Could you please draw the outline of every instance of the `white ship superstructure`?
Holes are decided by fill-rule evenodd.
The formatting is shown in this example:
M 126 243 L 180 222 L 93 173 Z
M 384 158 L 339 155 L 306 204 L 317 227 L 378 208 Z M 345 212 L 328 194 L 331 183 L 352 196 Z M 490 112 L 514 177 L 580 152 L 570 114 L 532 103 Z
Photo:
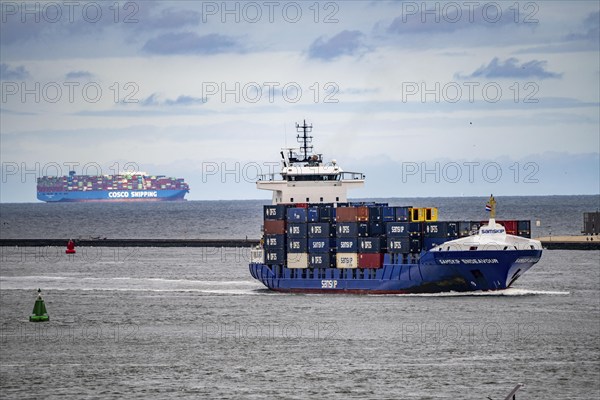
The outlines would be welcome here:
M 329 163 L 323 163 L 322 154 L 312 154 L 313 146 L 311 145 L 312 137 L 307 135 L 312 131 L 312 125 L 307 125 L 305 120 L 303 125 L 296 124 L 297 131 L 303 133 L 297 135 L 297 139 L 302 146 L 298 149 L 285 149 L 281 151 L 282 161 L 282 168 L 280 172 L 260 176 L 257 185 L 258 189 L 273 191 L 273 204 L 304 203 L 330 203 L 347 202 L 347 190 L 364 186 L 364 174 L 356 172 L 345 172 L 334 159 Z

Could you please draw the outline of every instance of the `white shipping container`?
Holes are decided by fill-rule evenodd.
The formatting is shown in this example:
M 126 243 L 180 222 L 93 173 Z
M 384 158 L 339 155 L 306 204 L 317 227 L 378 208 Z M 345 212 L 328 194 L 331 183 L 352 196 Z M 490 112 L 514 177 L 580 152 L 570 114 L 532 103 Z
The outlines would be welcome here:
M 358 253 L 336 253 L 336 268 L 358 268 L 358 260 L 359 258 Z
M 308 268 L 308 253 L 288 253 L 287 258 L 287 267 L 290 268 Z

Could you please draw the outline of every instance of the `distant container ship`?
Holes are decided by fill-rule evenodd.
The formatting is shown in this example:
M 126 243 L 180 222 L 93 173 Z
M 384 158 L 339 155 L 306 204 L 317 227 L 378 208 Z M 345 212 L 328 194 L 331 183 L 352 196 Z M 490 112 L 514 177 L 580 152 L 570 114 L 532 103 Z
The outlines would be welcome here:
M 49 202 L 108 202 L 131 201 L 137 202 L 142 201 L 185 201 L 184 197 L 189 191 L 189 185 L 181 178 L 172 178 L 160 175 L 150 176 L 144 173 L 123 173 L 116 175 L 76 175 L 75 171 L 70 171 L 68 176 L 62 176 L 58 177 L 46 176 L 37 179 L 37 198 L 42 201 Z

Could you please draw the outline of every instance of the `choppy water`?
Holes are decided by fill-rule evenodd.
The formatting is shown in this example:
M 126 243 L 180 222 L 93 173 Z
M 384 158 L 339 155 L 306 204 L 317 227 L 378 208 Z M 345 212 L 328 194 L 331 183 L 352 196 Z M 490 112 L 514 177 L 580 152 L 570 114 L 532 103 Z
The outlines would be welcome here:
M 515 283 L 515 287 L 500 293 L 383 296 L 291 295 L 269 292 L 250 277 L 247 267 L 248 250 L 200 248 L 78 248 L 77 256 L 69 258 L 62 248 L 1 248 L 0 289 L 0 392 L 3 398 L 42 398 L 59 399 L 100 398 L 202 398 L 363 399 L 503 399 L 518 381 L 526 384 L 516 399 L 594 399 L 600 397 L 600 251 L 545 251 L 541 261 Z M 218 232 L 216 225 L 194 226 L 215 211 L 217 226 L 230 225 L 219 237 L 255 237 L 250 221 L 260 224 L 261 202 L 231 202 L 219 213 L 219 202 L 188 202 L 177 213 L 157 205 L 161 213 L 187 223 L 188 232 Z M 46 226 L 14 228 L 15 221 L 27 225 L 43 213 L 48 224 L 64 218 L 56 205 L 1 205 L 2 220 L 12 226 L 1 237 L 56 237 L 80 226 L 75 222 L 62 223 L 56 232 Z M 79 231 L 95 235 L 98 227 L 108 227 L 118 237 L 161 237 L 159 233 L 131 235 L 150 222 L 137 219 L 155 206 L 133 212 L 130 223 L 113 217 L 129 215 L 125 210 L 104 210 L 105 204 L 71 209 L 92 221 Z M 587 199 L 577 206 L 555 208 L 572 210 L 553 214 L 538 214 L 566 233 L 581 229 L 581 215 L 572 208 L 588 210 L 594 199 Z M 42 287 L 51 321 L 38 324 L 28 323 L 38 287 Z M 441 212 L 456 216 L 464 199 L 449 200 Z M 166 227 L 164 237 L 178 237 L 185 230 L 175 221 Z M 567 216 L 572 212 L 578 219 L 574 222 Z

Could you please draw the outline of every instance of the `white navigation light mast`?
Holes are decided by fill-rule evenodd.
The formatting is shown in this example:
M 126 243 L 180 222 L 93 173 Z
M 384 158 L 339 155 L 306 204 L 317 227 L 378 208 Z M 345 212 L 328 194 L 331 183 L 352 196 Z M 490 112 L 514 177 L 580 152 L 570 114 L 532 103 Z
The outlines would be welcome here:
M 312 132 L 312 125 L 307 125 L 305 120 L 302 125 L 296 124 L 297 133 L 297 140 L 300 145 L 299 152 L 295 153 L 296 148 L 282 149 L 281 153 L 282 159 L 282 170 L 278 173 L 261 175 L 256 183 L 258 189 L 273 191 L 273 204 L 306 203 L 330 203 L 347 202 L 347 190 L 364 186 L 365 177 L 363 173 L 343 171 L 337 164 L 335 160 L 327 164 L 323 163 L 322 154 L 313 154 L 312 137 L 308 134 Z

